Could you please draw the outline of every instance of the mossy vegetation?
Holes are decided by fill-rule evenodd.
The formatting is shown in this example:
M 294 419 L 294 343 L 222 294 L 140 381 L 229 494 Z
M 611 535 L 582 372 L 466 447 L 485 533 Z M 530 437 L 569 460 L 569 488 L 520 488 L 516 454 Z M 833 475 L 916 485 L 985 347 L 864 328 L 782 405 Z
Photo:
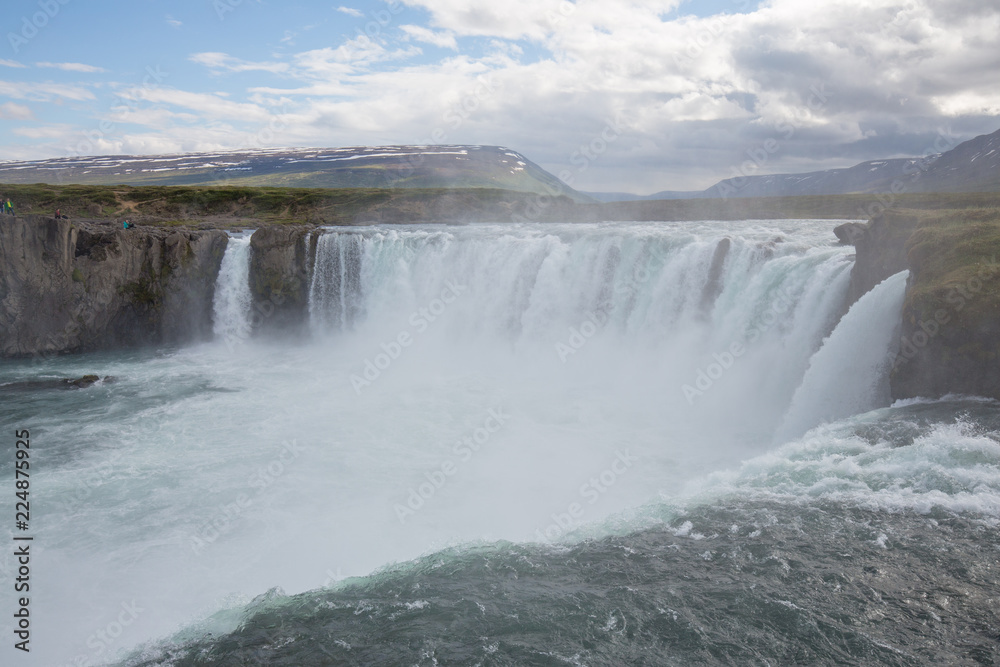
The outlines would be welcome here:
M 325 189 L 314 188 L 171 186 L 108 186 L 35 184 L 31 185 L 0 185 L 0 189 L 14 200 L 18 212 L 51 215 L 58 209 L 71 218 L 137 218 L 144 224 L 171 226 L 190 224 L 208 218 L 258 221 L 267 224 L 300 223 L 333 224 L 352 224 L 356 219 L 389 208 L 397 212 L 431 210 L 434 204 L 449 200 L 459 191 L 463 194 L 462 204 L 472 209 L 487 207 L 501 201 L 525 199 L 534 195 L 501 190 L 473 189 L 458 191 L 449 189 L 395 190 L 375 188 Z
M 982 208 L 1000 208 L 1000 193 L 908 193 L 896 195 L 851 194 L 843 195 L 712 199 L 687 199 L 642 201 L 581 205 L 576 208 L 588 214 L 588 219 L 599 218 L 617 220 L 657 221 L 768 219 L 837 219 L 866 220 L 887 209 L 930 210 Z
M 565 196 L 553 196 L 493 188 L 453 187 L 396 189 L 364 187 L 334 189 L 289 187 L 151 185 L 127 186 L 33 184 L 29 185 L 0 185 L 0 190 L 12 198 L 19 213 L 53 214 L 57 209 L 71 218 L 132 219 L 140 223 L 160 226 L 205 225 L 218 227 L 275 224 L 311 224 L 344 225 L 374 223 L 508 221 L 658 221 L 758 219 L 840 219 L 863 220 L 886 208 L 924 211 L 989 210 L 1000 208 L 1000 193 L 990 193 L 873 195 L 869 194 L 754 198 L 664 200 L 608 203 L 578 203 Z
M 1000 208 L 970 208 L 963 210 L 921 211 L 909 213 L 918 217 L 917 227 L 907 243 L 908 258 L 913 270 L 905 310 L 915 322 L 932 320 L 937 312 L 959 327 L 981 327 L 985 324 L 1000 324 Z
M 143 306 L 150 309 L 157 309 L 160 307 L 162 296 L 159 285 L 153 278 L 147 276 L 135 281 L 124 285 L 121 289 L 123 293 L 129 296 L 132 303 Z

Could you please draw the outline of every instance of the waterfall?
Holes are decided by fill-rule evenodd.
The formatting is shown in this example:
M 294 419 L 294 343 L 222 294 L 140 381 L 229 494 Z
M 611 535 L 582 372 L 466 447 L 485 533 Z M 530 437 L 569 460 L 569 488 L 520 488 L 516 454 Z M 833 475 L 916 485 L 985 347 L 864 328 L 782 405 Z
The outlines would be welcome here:
M 237 606 L 275 586 L 296 594 L 324 587 L 312 597 L 263 596 L 253 605 L 266 625 L 282 612 L 282 647 L 330 645 L 330 627 L 388 643 L 389 660 L 427 642 L 386 637 L 384 621 L 401 610 L 395 591 L 409 591 L 421 628 L 441 626 L 434 601 L 482 589 L 483 572 L 511 573 L 539 561 L 549 568 L 522 588 L 529 607 L 540 581 L 570 607 L 526 610 L 539 618 L 585 618 L 601 627 L 648 614 L 649 604 L 610 599 L 608 609 L 584 617 L 565 548 L 520 543 L 571 540 L 594 567 L 630 566 L 622 547 L 655 555 L 678 546 L 693 592 L 707 576 L 733 579 L 733 553 L 786 551 L 791 542 L 811 545 L 790 555 L 816 567 L 842 567 L 844 552 L 863 554 L 856 568 L 894 556 L 889 585 L 921 565 L 906 545 L 945 544 L 955 534 L 919 517 L 968 511 L 960 541 L 974 546 L 1000 515 L 1000 450 L 995 439 L 998 407 L 994 401 L 913 402 L 837 419 L 886 403 L 885 370 L 907 276 L 901 273 L 874 289 L 842 317 L 855 250 L 833 240 L 834 220 L 647 223 L 404 225 L 318 229 L 280 250 L 295 273 L 271 323 L 311 329 L 264 337 L 234 354 L 221 344 L 48 360 L 36 372 L 17 360 L 0 371 L 1 405 L 9 419 L 54 445 L 33 475 L 54 504 L 37 526 L 37 567 L 48 583 L 33 594 L 59 632 L 38 645 L 38 665 L 70 664 L 80 656 L 114 662 L 112 652 L 92 650 L 94 633 L 119 617 L 125 604 L 147 610 L 110 647 L 143 654 L 123 665 L 199 661 L 201 637 L 227 651 L 243 639 L 222 637 L 252 617 Z M 830 642 L 813 630 L 841 601 L 807 580 L 789 582 L 778 562 L 742 624 L 773 612 L 765 624 L 804 628 L 803 641 Z M 229 239 L 213 299 L 216 335 L 231 344 L 251 331 L 248 236 Z M 31 387 L 34 377 L 76 378 L 90 369 L 120 379 L 74 392 Z M 715 589 L 685 602 L 685 618 L 702 605 L 709 621 L 732 611 Z M 491 644 L 472 626 L 453 636 L 462 647 Z M 775 448 L 775 433 L 801 432 L 829 418 L 837 421 Z M 585 656 L 590 663 L 630 664 L 637 652 Z M 289 664 L 320 664 L 329 657 L 272 653 Z M 654 600 L 664 597 L 662 570 L 643 584 Z M 329 587 L 334 580 L 373 573 L 358 585 Z M 339 604 L 311 631 L 315 608 Z M 808 618 L 820 593 L 833 609 Z M 372 591 L 386 601 L 385 613 L 371 614 Z M 940 565 L 932 552 L 923 564 L 923 580 Z M 573 634 L 546 626 L 544 640 Z M 977 596 L 988 606 L 990 577 Z M 434 553 L 415 567 L 405 561 Z
M 359 272 L 362 240 L 359 234 L 334 232 L 321 235 L 317 242 L 309 299 L 310 322 L 315 331 L 348 330 L 358 316 L 360 308 L 359 297 Z
M 846 294 L 851 266 L 848 249 L 830 244 L 828 227 L 796 220 L 781 227 L 707 223 L 628 225 L 492 225 L 363 228 L 346 232 L 325 230 L 318 239 L 309 298 L 310 320 L 314 333 L 355 331 L 370 340 L 389 341 L 402 332 L 436 338 L 442 346 L 495 344 L 565 363 L 616 349 L 643 356 L 645 372 L 658 372 L 667 403 L 680 399 L 683 409 L 744 411 L 764 429 L 776 427 L 820 342 L 832 330 Z M 733 349 L 742 350 L 730 364 Z
M 841 287 L 849 268 L 844 251 L 826 248 L 805 248 L 760 231 L 735 237 L 722 233 L 697 235 L 649 226 L 620 232 L 609 226 L 598 233 L 578 233 L 569 226 L 538 226 L 524 228 L 481 226 L 460 231 L 373 229 L 361 231 L 323 233 L 318 240 L 309 297 L 310 320 L 319 329 L 345 329 L 393 313 L 408 313 L 434 300 L 449 281 L 466 286 L 474 297 L 456 302 L 452 326 L 515 337 L 542 338 L 595 314 L 618 330 L 639 337 L 672 337 L 682 328 L 699 324 L 722 330 L 722 337 L 739 336 L 734 329 L 779 298 L 797 302 L 782 315 L 781 331 L 811 323 L 793 321 L 808 310 L 812 319 L 826 315 L 811 312 L 817 305 L 833 307 L 831 288 Z
M 890 401 L 888 375 L 895 349 L 908 272 L 902 271 L 885 280 L 856 302 L 810 361 L 809 368 L 796 392 L 778 436 L 780 440 L 797 436 L 816 425 L 887 405 Z
M 249 277 L 251 249 L 250 245 L 252 230 L 239 235 L 230 235 L 216 284 L 213 306 L 213 332 L 216 337 L 231 342 L 248 338 L 251 331 L 251 319 L 252 297 L 249 284 Z

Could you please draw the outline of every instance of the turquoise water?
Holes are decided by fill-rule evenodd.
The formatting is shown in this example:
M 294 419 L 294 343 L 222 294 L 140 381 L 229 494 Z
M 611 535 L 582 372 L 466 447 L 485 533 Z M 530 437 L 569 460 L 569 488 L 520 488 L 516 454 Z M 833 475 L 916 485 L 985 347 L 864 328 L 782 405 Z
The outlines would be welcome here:
M 32 432 L 33 650 L 25 664 L 629 664 L 787 664 L 797 662 L 896 664 L 973 661 L 990 647 L 998 487 L 997 405 L 969 398 L 888 406 L 879 397 L 824 426 L 829 400 L 850 406 L 849 398 L 801 399 L 805 377 L 830 363 L 825 338 L 846 349 L 892 342 L 896 316 L 873 311 L 869 330 L 837 329 L 851 265 L 850 249 L 831 244 L 833 222 L 363 228 L 321 240 L 312 292 L 308 338 L 262 341 L 244 337 L 246 309 L 217 307 L 219 340 L 193 347 L 0 363 L 0 422 Z M 72 391 L 17 383 L 87 375 L 115 376 L 116 381 Z M 795 401 L 800 434 L 775 436 Z M 4 441 L 2 484 L 12 484 L 12 441 Z M 721 264 L 714 259 L 724 237 L 731 247 Z M 6 583 L 14 562 L 0 558 Z M 245 292 L 222 284 L 219 295 Z M 4 609 L 14 604 L 4 582 Z M 880 365 L 865 366 L 877 382 Z

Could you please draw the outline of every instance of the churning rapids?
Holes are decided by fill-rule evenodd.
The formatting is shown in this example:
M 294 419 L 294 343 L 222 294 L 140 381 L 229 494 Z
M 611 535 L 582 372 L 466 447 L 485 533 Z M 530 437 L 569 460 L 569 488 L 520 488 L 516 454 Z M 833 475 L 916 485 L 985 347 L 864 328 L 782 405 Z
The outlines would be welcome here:
M 306 326 L 277 340 L 249 335 L 270 312 L 250 300 L 248 235 L 231 238 L 217 283 L 213 342 L 178 349 L 86 355 L 0 364 L 0 419 L 7 429 L 32 429 L 32 651 L 18 665 L 391 665 L 992 664 L 996 657 L 1000 499 L 1000 410 L 992 401 L 962 397 L 890 404 L 888 378 L 907 275 L 897 274 L 846 309 L 853 250 L 834 243 L 831 221 L 748 221 L 737 223 L 415 226 L 316 230 Z M 119 379 L 79 390 L 3 389 L 21 381 L 96 373 Z M 11 643 L 15 558 L 3 550 L 3 636 Z M 13 441 L 3 440 L 2 488 L 13 489 Z

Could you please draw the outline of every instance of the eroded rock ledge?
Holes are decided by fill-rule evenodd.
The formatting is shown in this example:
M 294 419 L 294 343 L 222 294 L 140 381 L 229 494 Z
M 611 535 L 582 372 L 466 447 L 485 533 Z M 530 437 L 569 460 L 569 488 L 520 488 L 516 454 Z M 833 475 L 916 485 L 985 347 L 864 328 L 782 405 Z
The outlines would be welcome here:
M 938 397 L 952 393 L 976 395 L 1000 399 L 1000 212 L 993 208 L 933 211 L 886 211 L 863 226 L 852 223 L 837 228 L 838 237 L 855 245 L 858 257 L 852 274 L 850 297 L 852 302 L 886 278 L 904 269 L 911 271 L 903 310 L 899 354 L 892 360 L 891 387 L 893 398 Z
M 0 219 L 0 356 L 10 357 L 161 344 L 181 344 L 211 338 L 213 292 L 228 239 L 223 230 L 192 230 L 182 227 L 143 227 L 125 231 L 109 223 L 75 222 L 32 216 Z M 1000 212 L 996 208 L 928 211 L 887 210 L 866 224 L 850 223 L 837 228 L 838 238 L 857 247 L 857 261 L 851 276 L 850 298 L 852 302 L 890 275 L 906 269 L 911 271 L 902 317 L 900 353 L 892 362 L 891 386 L 893 398 L 936 397 L 955 392 L 1000 398 Z M 251 239 L 250 283 L 254 301 L 254 333 L 303 330 L 308 317 L 309 272 L 318 237 L 309 226 L 263 226 Z
M 15 357 L 155 344 L 178 344 L 208 338 L 211 334 L 212 302 L 214 287 L 227 241 L 224 230 L 192 231 L 184 228 L 146 227 L 125 230 L 112 223 L 78 223 L 39 216 L 0 219 L 0 356 Z

